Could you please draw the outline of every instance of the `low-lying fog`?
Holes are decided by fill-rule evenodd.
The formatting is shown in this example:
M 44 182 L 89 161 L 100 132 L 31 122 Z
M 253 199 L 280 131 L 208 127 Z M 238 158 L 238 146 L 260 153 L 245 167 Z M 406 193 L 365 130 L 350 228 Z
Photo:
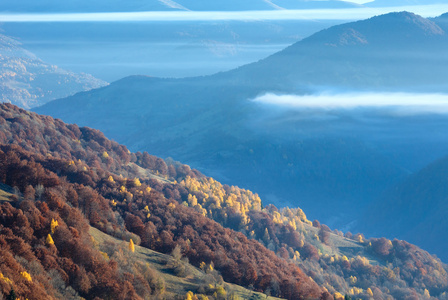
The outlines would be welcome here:
M 440 11 L 448 11 L 448 4 L 432 4 L 428 5 L 408 5 L 393 7 L 375 7 L 343 8 L 337 9 L 333 8 L 319 9 L 289 9 L 255 10 L 215 11 L 166 11 L 120 12 L 66 13 L 21 13 L 17 14 L 5 13 L 0 14 L 0 18 L 4 22 L 96 22 L 151 21 L 173 22 L 180 21 L 243 21 L 266 20 L 308 20 L 313 19 L 352 20 L 368 18 L 393 11 L 412 11 L 424 17 L 434 17 L 441 13 Z
M 396 115 L 436 114 L 448 114 L 448 95 L 444 94 L 422 94 L 400 93 L 371 93 L 356 92 L 352 93 L 324 93 L 308 95 L 278 95 L 271 93 L 265 94 L 254 99 L 253 101 L 292 109 L 319 109 L 324 111 L 343 110 L 351 110 L 359 108 L 368 108 L 386 112 Z

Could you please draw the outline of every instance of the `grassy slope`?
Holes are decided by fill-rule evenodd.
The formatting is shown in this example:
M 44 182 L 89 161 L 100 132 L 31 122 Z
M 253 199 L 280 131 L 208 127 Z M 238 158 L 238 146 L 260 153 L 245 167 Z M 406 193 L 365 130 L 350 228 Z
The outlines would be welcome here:
M 170 262 L 174 261 L 173 257 L 139 246 L 135 246 L 135 250 L 134 254 L 136 259 L 149 264 L 164 280 L 166 285 L 166 292 L 171 295 L 184 295 L 189 291 L 196 291 L 205 281 L 205 273 L 199 269 L 189 264 L 185 263 L 187 270 L 187 276 L 183 278 L 173 275 L 171 268 L 166 267 Z M 237 285 L 225 283 L 226 290 L 231 292 L 243 299 L 265 299 L 272 300 L 279 299 L 281 298 L 269 297 L 263 294 L 251 291 Z M 118 239 L 117 239 L 102 232 L 95 228 L 91 227 L 90 232 L 91 235 L 100 245 L 106 242 L 119 243 L 127 243 Z
M 132 167 L 138 172 L 140 180 L 141 179 L 154 179 L 162 183 L 172 183 L 172 182 L 165 178 L 152 173 L 150 170 L 143 168 L 134 163 L 130 163 L 127 165 Z
M 329 233 L 329 245 L 325 245 L 318 243 L 312 244 L 319 249 L 323 254 L 345 256 L 350 259 L 350 258 L 354 258 L 359 255 L 359 256 L 366 257 L 371 265 L 384 265 L 384 262 L 379 261 L 378 258 L 365 251 L 365 246 L 361 243 L 355 241 L 333 233 Z M 303 225 L 308 233 L 308 235 L 318 235 L 319 229 L 314 227 L 307 224 L 303 224 Z
M 148 263 L 152 269 L 156 270 L 165 282 L 166 292 L 170 295 L 184 295 L 189 291 L 197 291 L 201 285 L 205 284 L 205 273 L 199 269 L 187 263 L 184 263 L 186 267 L 188 276 L 182 278 L 174 275 L 172 269 L 166 266 L 174 261 L 173 257 L 139 246 L 135 246 L 135 258 L 142 262 Z M 349 239 L 330 233 L 330 246 L 324 246 L 321 250 L 323 254 L 347 256 L 349 259 L 358 255 L 366 257 L 372 265 L 383 264 L 372 256 L 365 252 L 365 248 L 361 244 Z M 269 299 L 274 300 L 280 298 L 268 297 L 263 294 L 254 292 L 237 285 L 225 283 L 226 290 L 231 292 L 243 299 Z M 95 240 L 101 245 L 107 242 L 118 243 L 128 243 L 104 233 L 95 228 L 91 227 L 89 232 Z M 318 234 L 318 229 L 311 226 L 305 225 L 310 233 Z

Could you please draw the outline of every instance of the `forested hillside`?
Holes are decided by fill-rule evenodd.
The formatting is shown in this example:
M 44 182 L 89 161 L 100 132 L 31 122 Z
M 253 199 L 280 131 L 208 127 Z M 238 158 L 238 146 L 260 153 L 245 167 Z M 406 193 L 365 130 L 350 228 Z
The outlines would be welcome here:
M 145 153 L 132 153 L 125 147 L 109 140 L 98 130 L 66 124 L 59 120 L 29 112 L 9 104 L 2 104 L 0 108 L 0 183 L 10 188 L 1 204 L 0 247 L 5 263 L 0 266 L 1 277 L 0 284 L 3 297 L 13 292 L 20 297 L 30 299 L 83 297 L 88 299 L 107 298 L 115 294 L 127 299 L 135 299 L 162 296 L 156 279 L 144 265 L 135 264 L 131 267 L 112 251 L 96 250 L 87 230 L 90 225 L 108 234 L 163 253 L 177 253 L 176 257 L 186 257 L 193 266 L 218 272 L 225 281 L 238 284 L 264 293 L 289 299 L 338 299 L 344 295 L 365 299 L 422 299 L 432 297 L 444 299 L 448 286 L 447 266 L 423 250 L 404 241 L 381 239 L 365 239 L 362 234 L 341 233 L 317 222 L 307 220 L 305 213 L 299 208 L 285 208 L 280 210 L 271 205 L 264 207 L 258 194 L 237 187 L 224 185 L 180 163 L 163 160 Z M 206 295 L 211 299 L 219 298 L 218 287 L 211 287 L 191 292 Z
M 187 191 L 163 179 L 175 167 L 168 168 L 164 161 L 146 154 L 130 154 L 126 148 L 108 140 L 98 131 L 65 124 L 58 120 L 29 113 L 11 105 L 2 105 L 1 158 L 1 182 L 15 188 L 17 194 L 12 203 L 18 207 L 12 207 L 10 203 L 2 204 L 2 233 L 7 236 L 17 236 L 18 243 L 35 255 L 38 250 L 43 253 L 38 259 L 41 266 L 48 272 L 53 269 L 57 270 L 67 286 L 71 286 L 80 296 L 90 298 L 98 297 L 105 298 L 115 294 L 125 293 L 123 297 L 137 298 L 133 280 L 143 280 L 133 273 L 131 281 L 119 276 L 113 261 L 107 262 L 98 258 L 98 253 L 82 253 L 82 242 L 89 243 L 86 233 L 89 223 L 109 234 L 127 239 L 132 238 L 136 243 L 164 253 L 171 253 L 178 244 L 182 247 L 182 254 L 198 267 L 203 263 L 214 264 L 216 269 L 222 272 L 224 280 L 267 291 L 272 281 L 279 283 L 279 295 L 291 299 L 320 297 L 322 289 L 302 272 L 298 266 L 291 262 L 278 257 L 255 240 L 249 240 L 242 234 L 225 228 L 192 209 L 186 208 L 176 201 L 181 192 L 188 195 Z M 53 296 L 51 289 L 46 295 L 44 284 L 35 279 L 34 284 L 41 284 L 42 294 L 31 295 L 32 288 L 21 279 L 17 259 L 12 256 L 17 246 L 6 241 L 5 251 L 11 253 L 11 267 L 2 271 L 7 279 L 2 283 L 9 284 L 2 291 L 16 290 L 18 295 L 40 300 L 45 295 Z M 156 179 L 146 179 L 135 177 L 141 170 L 134 162 L 140 162 L 143 166 L 155 168 L 145 170 L 156 174 Z M 178 170 L 180 176 L 188 174 L 196 176 L 188 167 L 179 165 Z M 52 219 L 59 223 L 53 234 L 51 227 Z M 105 264 L 104 270 L 88 264 Z M 25 259 L 30 262 L 36 259 L 28 253 Z M 116 291 L 124 284 L 128 289 Z M 86 263 L 76 259 L 88 259 Z M 97 254 L 96 258 L 88 258 Z

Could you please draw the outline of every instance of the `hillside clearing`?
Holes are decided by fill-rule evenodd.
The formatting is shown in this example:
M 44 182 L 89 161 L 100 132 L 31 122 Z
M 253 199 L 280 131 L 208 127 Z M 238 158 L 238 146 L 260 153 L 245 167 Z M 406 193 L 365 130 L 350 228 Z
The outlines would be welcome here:
M 182 278 L 174 275 L 172 270 L 169 265 L 176 261 L 172 256 L 164 254 L 139 246 L 135 245 L 135 251 L 133 254 L 136 259 L 141 262 L 148 263 L 151 268 L 157 271 L 158 275 L 164 280 L 166 291 L 169 296 L 180 295 L 184 295 L 189 291 L 197 292 L 201 285 L 209 284 L 211 278 L 207 278 L 208 275 L 199 269 L 185 262 L 181 262 L 186 268 L 186 276 Z M 242 299 L 260 299 L 275 300 L 279 298 L 267 296 L 267 295 L 249 290 L 237 285 L 228 283 L 224 283 L 224 287 L 228 294 L 240 297 Z M 114 243 L 118 245 L 122 244 L 127 247 L 127 242 L 118 239 L 106 234 L 95 228 L 90 227 L 90 234 L 99 245 L 100 247 L 106 243 Z

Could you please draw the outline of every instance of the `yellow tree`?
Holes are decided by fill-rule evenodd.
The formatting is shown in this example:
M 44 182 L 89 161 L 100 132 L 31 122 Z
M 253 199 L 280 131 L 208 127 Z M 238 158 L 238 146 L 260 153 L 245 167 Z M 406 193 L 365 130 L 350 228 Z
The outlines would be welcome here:
M 32 278 L 30 274 L 28 272 L 24 271 L 20 273 L 27 281 L 32 282 Z
M 364 243 L 364 240 L 362 235 L 360 234 L 359 233 L 356 237 L 356 240 L 360 243 Z
M 130 239 L 129 246 L 129 252 L 130 250 L 133 254 L 135 251 L 135 247 L 134 243 L 132 239 Z
M 54 242 L 51 235 L 49 234 L 48 234 L 46 239 L 46 243 L 49 245 L 54 245 Z
M 198 204 L 197 197 L 194 195 L 189 194 L 188 196 L 188 200 L 189 206 L 193 207 L 197 205 Z
M 52 218 L 51 225 L 51 233 L 54 234 L 55 230 L 58 225 L 58 221 L 53 219 Z

